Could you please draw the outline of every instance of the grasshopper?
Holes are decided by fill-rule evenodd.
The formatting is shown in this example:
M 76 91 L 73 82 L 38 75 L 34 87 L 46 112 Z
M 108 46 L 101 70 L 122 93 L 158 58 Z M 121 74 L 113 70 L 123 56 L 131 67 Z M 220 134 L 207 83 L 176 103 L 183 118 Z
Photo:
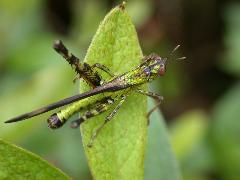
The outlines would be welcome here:
M 53 113 L 47 121 L 48 125 L 51 129 L 56 129 L 62 126 L 74 114 L 80 111 L 84 111 L 81 117 L 71 122 L 71 128 L 77 128 L 85 121 L 106 111 L 115 104 L 113 111 L 107 115 L 103 124 L 97 128 L 90 139 L 89 146 L 91 146 L 94 140 L 102 129 L 115 115 L 121 106 L 130 94 L 134 92 L 149 96 L 157 100 L 158 102 L 154 108 L 148 112 L 148 117 L 157 108 L 163 99 L 161 95 L 151 92 L 145 91 L 140 88 L 143 84 L 150 82 L 157 78 L 165 75 L 168 58 L 162 58 L 156 54 L 151 54 L 143 58 L 143 59 L 140 65 L 129 71 L 119 75 L 114 75 L 107 67 L 102 64 L 97 63 L 92 66 L 84 62 L 80 64 L 80 59 L 68 51 L 63 42 L 59 40 L 54 43 L 53 48 L 70 64 L 77 73 L 77 78 L 82 78 L 88 83 L 92 90 L 66 98 L 59 101 L 38 109 L 7 120 L 5 123 L 10 123 L 24 120 L 69 104 L 71 105 L 57 113 Z M 87 105 L 87 107 L 82 107 L 81 101 L 85 100 L 89 97 L 104 93 L 103 97 Z M 96 68 L 102 70 L 110 76 L 110 80 L 104 81 L 96 70 Z M 174 51 L 178 49 L 179 45 L 178 44 L 170 54 L 172 56 Z M 179 59 L 183 59 L 186 57 L 181 57 Z

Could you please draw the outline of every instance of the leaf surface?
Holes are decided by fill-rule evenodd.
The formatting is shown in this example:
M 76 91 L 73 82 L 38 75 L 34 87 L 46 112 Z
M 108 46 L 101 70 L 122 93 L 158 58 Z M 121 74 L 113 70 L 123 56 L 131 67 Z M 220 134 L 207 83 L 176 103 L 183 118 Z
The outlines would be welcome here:
M 182 179 L 181 176 L 180 170 L 174 153 L 172 149 L 172 148 L 168 131 L 164 120 L 160 112 L 158 111 L 154 111 L 156 112 L 153 112 L 150 118 L 150 123 L 148 133 L 148 139 L 146 155 L 145 162 L 145 179 L 148 180 L 154 179 L 165 180 L 178 180 Z M 151 98 L 149 101 L 149 106 L 152 107 L 154 106 L 154 102 Z
M 102 130 L 94 142 L 92 148 L 88 148 L 87 145 L 91 136 L 96 128 L 100 126 L 103 122 L 105 117 L 110 113 L 112 109 L 88 121 L 81 125 L 81 130 L 83 137 L 83 142 L 87 156 L 88 162 L 94 179 L 130 179 L 143 179 L 144 165 L 144 158 L 146 142 L 147 121 L 146 120 L 147 100 L 145 96 L 139 95 L 133 92 L 133 93 L 129 95 L 117 114 Z M 85 62 L 90 64 L 99 63 L 103 64 L 108 67 L 114 74 L 118 75 L 128 71 L 139 65 L 142 58 L 142 54 L 135 29 L 130 18 L 123 7 L 118 6 L 108 14 L 100 25 L 94 37 L 85 57 Z M 81 92 L 86 91 L 86 85 L 81 85 L 80 90 Z M 104 79 L 109 78 L 103 72 L 103 74 Z
M 70 178 L 58 169 L 49 164 L 44 160 L 37 156 L 23 149 L 11 144 L 5 142 L 0 139 L 0 179 L 60 179 L 70 179 Z

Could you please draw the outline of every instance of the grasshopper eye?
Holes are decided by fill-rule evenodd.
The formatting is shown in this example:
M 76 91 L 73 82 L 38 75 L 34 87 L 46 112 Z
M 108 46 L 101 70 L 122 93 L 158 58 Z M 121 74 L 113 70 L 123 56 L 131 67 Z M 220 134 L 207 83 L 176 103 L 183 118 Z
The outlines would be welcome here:
M 165 70 L 165 65 L 163 64 L 161 64 L 159 69 L 158 72 L 159 76 L 163 76 L 165 74 L 166 68 Z

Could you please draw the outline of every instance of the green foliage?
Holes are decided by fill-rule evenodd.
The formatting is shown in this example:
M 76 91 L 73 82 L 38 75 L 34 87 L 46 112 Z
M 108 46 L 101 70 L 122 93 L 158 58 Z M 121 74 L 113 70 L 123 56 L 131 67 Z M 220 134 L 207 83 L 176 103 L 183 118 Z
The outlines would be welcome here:
M 143 179 L 143 166 L 145 150 L 146 126 L 146 97 L 139 95 L 132 94 L 128 98 L 125 105 L 121 107 L 120 111 L 111 122 L 107 124 L 96 139 L 92 148 L 85 147 L 88 160 L 94 178 L 99 179 L 129 179 L 130 177 L 134 179 Z M 108 66 L 116 74 L 120 74 L 132 69 L 133 67 L 138 65 L 142 56 L 135 30 L 129 17 L 123 9 L 117 7 L 110 12 L 101 24 L 89 48 L 85 61 L 91 64 L 99 62 Z M 168 136 L 163 120 L 159 121 L 162 117 L 156 112 L 151 119 L 155 119 L 155 122 L 151 125 L 147 160 L 147 166 L 145 170 L 146 173 L 145 178 L 176 179 L 181 179 L 179 170 L 174 156 L 171 147 Z M 106 113 L 85 123 L 80 127 L 83 135 L 83 142 L 85 146 L 89 143 L 89 139 L 94 131 L 104 120 Z M 87 89 L 86 85 L 80 87 L 82 91 Z
M 74 74 L 61 57 L 54 52 L 51 48 L 54 39 L 62 39 L 71 51 L 82 59 L 89 42 L 97 27 L 98 23 L 111 6 L 108 1 L 74 1 L 70 10 L 73 15 L 72 24 L 68 25 L 69 33 L 65 39 L 51 29 L 52 18 L 44 19 L 47 14 L 47 3 L 40 0 L 25 0 L 15 1 L 1 0 L 0 5 L 0 108 L 0 137 L 6 139 L 48 159 L 69 174 L 74 179 L 90 179 L 90 175 L 80 141 L 80 133 L 71 129 L 67 125 L 56 131 L 49 131 L 45 121 L 50 113 L 19 123 L 8 125 L 3 124 L 3 121 L 13 116 L 40 106 L 47 104 L 76 93 L 78 87 L 71 84 Z M 130 0 L 126 7 L 138 29 L 144 52 L 156 52 L 162 56 L 167 55 L 176 43 L 180 43 L 185 51 L 183 55 L 188 57 L 187 61 L 179 63 L 169 63 L 166 76 L 154 82 L 155 91 L 163 95 L 165 99 L 163 104 L 168 115 L 173 115 L 184 109 L 184 113 L 179 115 L 169 124 L 173 149 L 179 162 L 183 179 L 191 180 L 202 179 L 209 179 L 213 176 L 222 179 L 238 179 L 240 170 L 239 124 L 240 110 L 239 100 L 240 45 L 240 7 L 238 2 L 221 4 L 222 11 L 215 14 L 221 14 L 222 23 L 219 28 L 222 33 L 223 43 L 219 52 L 219 58 L 210 63 L 222 73 L 227 79 L 217 82 L 219 86 L 213 87 L 212 92 L 222 88 L 229 89 L 224 86 L 226 80 L 233 87 L 215 102 L 210 96 L 205 96 L 199 104 L 198 91 L 191 93 L 193 76 L 188 76 L 189 68 L 199 63 L 191 56 L 205 49 L 200 45 L 209 48 L 209 54 L 203 54 L 202 60 L 220 46 L 212 42 L 212 36 L 207 36 L 208 25 L 203 39 L 199 30 L 191 31 L 192 23 L 191 19 L 184 27 L 189 27 L 186 38 L 173 35 L 181 29 L 175 17 L 168 19 L 166 27 L 163 20 L 168 17 L 161 16 L 163 22 L 156 22 L 156 7 L 157 1 Z M 147 148 L 145 144 L 146 128 L 143 119 L 136 118 L 146 113 L 146 100 L 144 96 L 133 95 L 129 97 L 112 122 L 105 127 L 96 140 L 94 149 L 86 149 L 90 166 L 94 176 L 106 175 L 106 171 L 110 169 L 114 171 L 110 176 L 116 175 L 118 170 L 126 176 L 133 176 L 130 171 L 146 179 L 177 179 L 181 178 L 175 158 L 171 150 L 171 146 L 161 114 L 155 112 L 151 117 L 151 123 L 148 130 Z M 142 55 L 133 26 L 125 12 L 113 10 L 100 27 L 87 54 L 86 61 L 90 63 L 100 62 L 106 65 L 117 74 L 127 71 L 138 64 Z M 82 127 L 84 144 L 89 143 L 89 137 L 105 118 L 106 114 L 88 122 Z M 161 3 L 157 5 L 165 10 L 160 13 L 175 13 L 176 7 L 171 9 L 173 3 Z M 0 164 L 7 164 L 6 157 L 7 152 L 0 151 Z M 171 35 L 187 40 L 183 42 L 170 42 Z M 141 137 L 142 145 L 138 155 L 134 147 Z M 10 158 L 17 164 L 23 161 L 19 155 L 17 160 L 13 153 Z M 193 39 L 193 35 L 202 39 L 189 45 L 188 41 Z M 7 176 L 1 165 L 0 170 L 0 179 Z M 205 9 L 211 8 L 215 11 L 213 3 L 208 3 Z M 1 142 L 0 148 L 12 146 Z M 122 162 L 122 156 L 133 157 Z M 128 137 L 129 130 L 133 130 L 133 136 Z M 126 146 L 129 151 L 122 151 L 121 148 Z M 130 46 L 134 47 L 127 48 L 129 52 L 120 52 Z M 190 103 L 184 99 L 188 97 L 192 99 Z M 189 8 L 184 8 L 182 13 L 185 14 Z M 184 4 L 190 7 L 192 3 L 186 2 Z M 213 20 L 217 22 L 218 17 L 212 17 Z M 206 70 L 211 67 L 198 67 Z M 146 148 L 146 157 L 142 156 Z M 128 45 L 123 42 L 129 42 L 134 44 Z M 187 64 L 188 68 L 180 69 Z M 107 75 L 103 73 L 104 78 L 108 79 Z M 180 108 L 172 105 L 179 105 L 180 100 Z M 210 93 L 203 91 L 204 95 Z M 135 164 L 140 163 L 141 168 Z M 202 40 L 207 41 L 203 45 Z M 213 71 L 211 75 L 217 75 Z M 204 80 L 209 81 L 208 76 Z M 189 93 L 196 96 L 188 96 Z M 143 159 L 145 167 L 143 171 Z M 125 29 L 126 25 L 130 29 Z
M 213 111 L 213 119 L 211 131 L 211 135 L 212 139 L 211 140 L 214 157 L 216 164 L 216 168 L 224 179 L 238 179 L 240 176 L 240 145 L 239 141 L 240 133 L 240 125 L 239 121 L 240 113 L 240 108 L 239 104 L 240 100 L 240 83 L 238 83 L 222 98 L 219 101 L 216 105 Z
M 146 109 L 147 105 L 146 101 L 146 97 L 132 93 L 128 98 L 112 121 L 106 125 L 104 129 L 100 133 L 94 143 L 92 148 L 85 148 L 90 168 L 95 179 L 127 179 L 131 177 L 135 179 L 143 179 L 144 157 L 146 142 L 146 132 L 147 128 L 146 117 Z M 117 75 L 126 72 L 139 64 L 142 58 L 142 54 L 135 29 L 129 17 L 123 8 L 117 7 L 110 12 L 105 18 L 98 29 L 88 50 L 85 60 L 86 63 L 92 64 L 99 62 L 107 66 Z M 90 137 L 94 131 L 104 120 L 107 114 L 105 112 L 104 114 L 92 119 L 82 125 L 81 130 L 83 137 L 83 143 L 86 147 Z M 82 86 L 81 92 L 86 90 L 86 88 Z
M 239 47 L 240 42 L 240 38 L 239 34 L 240 30 L 240 4 L 238 3 L 230 3 L 226 8 L 224 13 L 224 17 L 226 25 L 226 34 L 224 37 L 224 44 L 226 49 L 227 50 L 222 53 L 221 54 L 221 64 L 220 64 L 222 69 L 228 72 L 233 74 L 238 77 L 239 77 L 240 73 L 240 63 L 239 59 L 240 55 L 240 45 Z
M 165 122 L 162 116 L 159 111 L 154 111 L 150 118 L 150 124 L 148 128 L 148 137 L 146 154 L 145 161 L 145 178 L 143 179 L 149 180 L 153 179 L 166 180 L 179 180 L 181 179 L 181 175 L 180 170 L 171 146 L 170 140 Z M 149 99 L 149 107 L 153 107 L 154 103 L 152 99 Z
M 60 62 L 56 58 L 61 59 L 53 52 L 49 54 L 49 48 L 53 38 L 47 34 L 43 35 L 45 36 L 28 34 L 27 39 L 22 33 L 18 38 L 25 38 L 24 43 L 16 45 L 20 48 L 12 49 L 9 57 L 10 63 L 6 63 L 5 67 L 16 73 L 21 73 L 26 76 L 30 76 L 28 80 L 19 78 L 22 84 L 20 87 L 14 78 L 6 82 L 9 86 L 4 87 L 0 104 L 4 113 L 1 122 L 14 114 L 24 112 L 28 108 L 37 107 L 42 104 L 53 101 L 62 96 L 65 92 L 69 92 L 69 88 L 61 88 L 61 83 L 70 88 L 71 79 L 72 75 L 68 67 L 59 66 L 54 62 Z M 128 98 L 123 106 L 112 122 L 107 125 L 96 140 L 92 149 L 87 148 L 85 149 L 91 170 L 94 178 L 106 178 L 129 179 L 129 177 L 137 179 L 143 179 L 144 175 L 144 161 L 145 157 L 147 125 L 146 116 L 147 105 L 145 96 L 133 94 Z M 117 7 L 110 12 L 100 26 L 94 38 L 86 56 L 85 61 L 91 64 L 98 62 L 106 65 L 116 74 L 120 74 L 129 70 L 138 65 L 139 65 L 142 55 L 135 29 L 130 19 L 125 10 Z M 63 127 L 61 130 L 51 133 L 40 125 L 41 121 L 28 121 L 24 122 L 0 127 L 1 131 L 0 136 L 6 138 L 11 139 L 16 142 L 20 141 L 24 146 L 39 154 L 49 155 L 58 163 L 76 177 L 84 171 L 84 158 L 77 158 L 82 156 L 81 148 L 75 149 L 80 137 L 75 134 L 70 135 L 68 128 Z M 155 119 L 150 127 L 149 145 L 146 158 L 145 178 L 153 177 L 163 179 L 180 179 L 180 174 L 173 154 L 165 127 L 161 116 L 157 113 L 150 119 Z M 58 178 L 55 174 L 59 173 L 60 178 L 68 178 L 36 156 L 12 145 L 7 144 L 1 141 L 0 150 L 0 177 L 8 177 L 10 173 L 14 174 L 17 170 L 16 178 L 40 178 L 49 179 L 51 175 L 56 179 Z M 89 143 L 89 138 L 92 133 L 103 121 L 106 113 L 86 123 L 82 126 L 83 140 L 84 144 Z M 10 109 L 15 99 L 19 99 L 14 104 L 14 111 Z M 44 119 L 48 116 L 42 116 L 35 119 Z M 43 145 L 39 149 L 39 142 L 44 142 Z M 34 29 L 34 23 L 32 23 L 29 29 Z M 28 102 L 23 107 L 21 102 Z M 67 76 L 63 72 L 68 70 Z M 85 91 L 87 87 L 80 87 Z M 72 161 L 72 159 L 79 160 L 79 162 Z M 107 80 L 108 76 L 102 74 Z M 19 163 L 25 162 L 23 166 Z M 36 175 L 36 171 L 41 172 Z M 145 7 L 142 3 L 141 8 Z M 67 144 L 72 147 L 66 147 Z M 28 175 L 31 171 L 31 177 Z M 14 163 L 13 167 L 10 163 Z
M 39 157 L 16 146 L 5 142 L 0 139 L 0 155 L 1 153 L 0 160 L 0 179 L 71 179 L 58 169 L 55 168 Z
M 171 132 L 172 140 L 176 154 L 179 159 L 184 159 L 201 140 L 204 139 L 207 133 L 207 127 L 208 129 L 207 122 L 208 119 L 205 113 L 200 110 L 195 110 L 184 114 L 178 117 L 178 118 L 171 128 Z
M 191 180 L 200 179 L 205 178 L 201 176 L 206 171 L 213 168 L 213 162 L 207 141 L 207 136 L 209 129 L 208 122 L 209 118 L 205 112 L 199 109 L 195 109 L 185 113 L 178 117 L 172 125 L 170 129 L 171 137 L 175 153 L 181 168 L 184 179 Z

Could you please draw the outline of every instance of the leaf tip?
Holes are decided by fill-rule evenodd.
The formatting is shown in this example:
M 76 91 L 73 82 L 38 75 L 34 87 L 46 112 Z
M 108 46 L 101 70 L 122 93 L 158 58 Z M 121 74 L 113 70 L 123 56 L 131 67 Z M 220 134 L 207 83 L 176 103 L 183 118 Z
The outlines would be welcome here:
M 119 5 L 119 7 L 121 10 L 125 10 L 125 8 L 126 2 L 124 1 L 123 0 L 122 4 Z

